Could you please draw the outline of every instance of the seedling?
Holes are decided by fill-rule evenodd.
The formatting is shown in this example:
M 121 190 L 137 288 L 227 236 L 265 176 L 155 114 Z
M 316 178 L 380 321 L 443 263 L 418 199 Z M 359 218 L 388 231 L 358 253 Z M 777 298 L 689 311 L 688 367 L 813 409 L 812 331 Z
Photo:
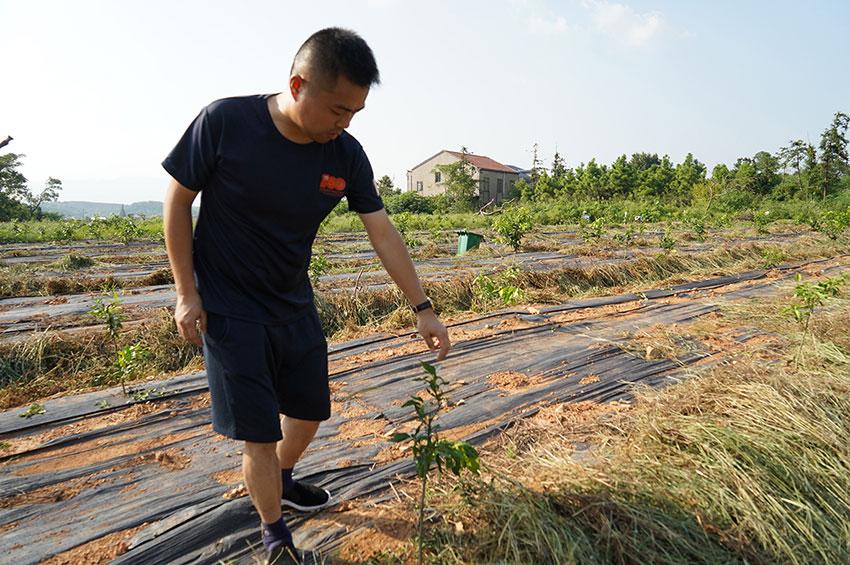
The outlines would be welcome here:
M 803 333 L 795 360 L 798 365 L 802 353 L 804 344 L 809 331 L 811 317 L 816 307 L 823 305 L 827 299 L 838 295 L 841 287 L 848 279 L 847 275 L 825 279 L 816 283 L 803 283 L 801 274 L 797 273 L 796 278 L 797 284 L 795 288 L 794 295 L 799 302 L 792 303 L 789 307 L 785 308 L 785 312 L 790 314 L 798 324 L 802 325 Z
M 459 476 L 462 470 L 466 469 L 476 474 L 480 471 L 478 454 L 474 447 L 465 442 L 455 442 L 438 437 L 439 424 L 435 422 L 438 413 L 446 404 L 443 385 L 448 384 L 442 377 L 438 376 L 435 367 L 425 362 L 420 362 L 426 375 L 415 378 L 427 384 L 426 392 L 430 398 L 424 399 L 418 395 L 410 397 L 402 406 L 414 408 L 418 425 L 413 433 L 395 433 L 390 441 L 395 443 L 408 442 L 412 443 L 412 452 L 416 465 L 417 474 L 421 480 L 418 519 L 418 563 L 423 564 L 424 537 L 423 533 L 428 474 L 432 464 L 436 463 L 438 472 L 442 473 L 444 465 L 455 474 Z
M 591 241 L 600 239 L 605 233 L 605 218 L 600 217 L 588 223 L 583 217 L 579 224 L 579 230 L 582 238 L 587 244 Z
M 704 219 L 700 217 L 693 216 L 689 216 L 685 218 L 685 222 L 691 229 L 693 233 L 695 239 L 700 242 L 705 241 L 705 235 L 706 231 L 705 226 Z
M 105 400 L 101 400 L 96 403 L 96 406 L 101 409 L 105 409 L 110 407 L 110 405 L 108 401 L 104 399 Z
M 756 225 L 757 233 L 762 234 L 769 234 L 768 225 L 774 220 L 769 209 L 764 211 L 755 211 L 753 214 L 753 221 Z
M 324 254 L 320 254 L 311 256 L 310 263 L 308 269 L 310 279 L 314 285 L 317 283 L 320 277 L 327 273 L 330 268 L 330 263 Z
M 167 393 L 166 389 L 148 388 L 147 389 L 139 390 L 133 392 L 131 396 L 132 399 L 137 402 L 144 402 L 150 398 L 157 397 L 161 397 Z
M 477 307 L 484 308 L 492 301 L 499 300 L 505 305 L 512 305 L 522 300 L 525 295 L 524 290 L 518 286 L 518 280 L 521 272 L 518 267 L 512 266 L 495 275 L 491 276 L 481 273 L 473 280 L 473 290 Z
M 519 251 L 522 240 L 525 236 L 532 228 L 531 214 L 527 208 L 521 206 L 519 207 L 509 207 L 503 210 L 501 214 L 495 218 L 492 226 L 501 240 L 510 245 L 515 252 Z
M 628 224 L 624 232 L 614 235 L 614 239 L 622 243 L 627 244 L 632 243 L 634 239 L 636 234 L 635 229 L 633 224 Z
M 828 236 L 830 239 L 835 240 L 842 235 L 848 226 L 848 215 L 844 213 L 829 210 L 822 214 L 817 225 L 816 230 Z
M 660 245 L 665 251 L 667 253 L 671 252 L 675 248 L 676 244 L 676 240 L 672 235 L 670 228 L 668 227 L 664 232 L 662 236 L 660 241 Z
M 112 343 L 114 350 L 116 362 L 120 366 L 121 355 L 118 344 L 118 338 L 122 325 L 123 316 L 121 310 L 121 301 L 118 296 L 117 292 L 113 292 L 112 299 L 108 302 L 104 302 L 103 298 L 96 298 L 94 306 L 90 309 L 90 314 L 104 323 L 106 333 Z M 127 395 L 124 379 L 125 374 L 122 370 L 121 377 L 121 382 L 122 390 L 125 396 Z
M 33 416 L 42 414 L 46 413 L 46 409 L 42 404 L 34 403 L 24 412 L 18 415 L 21 417 L 29 419 Z

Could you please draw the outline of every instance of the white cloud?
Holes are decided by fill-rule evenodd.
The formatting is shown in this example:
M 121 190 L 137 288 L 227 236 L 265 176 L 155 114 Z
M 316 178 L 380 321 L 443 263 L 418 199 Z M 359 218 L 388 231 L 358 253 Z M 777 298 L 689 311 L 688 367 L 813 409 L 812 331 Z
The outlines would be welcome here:
M 639 47 L 646 45 L 662 30 L 664 23 L 660 14 L 656 12 L 639 13 L 627 5 L 605 0 L 589 0 L 584 4 L 591 12 L 591 17 L 596 30 L 619 39 L 632 46 Z
M 561 33 L 565 32 L 570 28 L 565 18 L 558 16 L 550 19 L 546 19 L 539 16 L 530 16 L 527 20 L 527 26 L 529 31 L 533 34 L 544 34 L 544 35 Z

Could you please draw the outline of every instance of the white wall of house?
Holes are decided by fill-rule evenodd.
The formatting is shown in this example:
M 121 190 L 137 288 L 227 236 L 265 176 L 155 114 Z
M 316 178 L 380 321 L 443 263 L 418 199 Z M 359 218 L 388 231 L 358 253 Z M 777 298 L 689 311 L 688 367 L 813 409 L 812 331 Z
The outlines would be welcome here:
M 447 151 L 443 151 L 420 165 L 409 171 L 407 177 L 408 177 L 407 190 L 412 191 L 424 196 L 434 196 L 445 192 L 445 188 L 441 183 L 444 177 L 436 169 L 436 165 L 445 165 L 454 163 L 461 160 Z M 478 170 L 476 168 L 472 177 L 478 180 L 479 176 Z

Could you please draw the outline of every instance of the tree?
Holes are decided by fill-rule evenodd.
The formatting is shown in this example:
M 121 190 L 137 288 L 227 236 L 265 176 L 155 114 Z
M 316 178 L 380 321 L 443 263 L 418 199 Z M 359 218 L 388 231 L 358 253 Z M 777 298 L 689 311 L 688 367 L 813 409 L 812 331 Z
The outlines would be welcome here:
M 62 181 L 53 177 L 49 177 L 44 187 L 40 193 L 36 195 L 27 190 L 24 199 L 29 210 L 29 214 L 30 218 L 34 217 L 40 221 L 42 218 L 42 214 L 41 205 L 45 202 L 52 202 L 58 199 L 59 193 L 62 189 Z
M 376 186 L 379 194 L 382 198 L 384 198 L 390 195 L 399 194 L 401 191 L 395 188 L 392 179 L 388 175 L 384 175 L 376 182 Z
M 850 123 L 850 116 L 839 111 L 834 117 L 832 124 L 823 132 L 819 147 L 820 151 L 822 176 L 821 180 L 822 194 L 824 200 L 828 193 L 837 190 L 842 175 L 847 173 L 848 165 L 848 156 L 846 132 Z
M 678 198 L 683 201 L 689 199 L 695 185 L 704 181 L 706 176 L 706 166 L 695 158 L 692 153 L 688 153 L 684 161 L 675 167 L 675 191 Z
M 778 161 L 771 153 L 764 151 L 760 151 L 754 155 L 752 161 L 755 171 L 755 191 L 761 195 L 768 195 L 780 184 L 781 180 L 779 173 L 780 166 Z
M 629 162 L 625 154 L 623 154 L 615 160 L 611 167 L 608 177 L 609 185 L 616 196 L 627 197 L 633 193 L 637 183 L 637 176 L 635 171 Z
M 536 191 L 537 183 L 540 177 L 542 166 L 541 168 L 542 162 L 538 156 L 538 144 L 534 142 L 533 149 L 533 159 L 531 171 L 530 170 L 531 184 L 532 188 Z
M 806 158 L 808 151 L 808 144 L 799 139 L 789 141 L 789 146 L 780 148 L 777 156 L 780 163 L 787 172 L 787 167 L 793 167 L 798 183 L 799 193 L 802 194 L 804 190 L 802 179 L 802 163 Z
M 26 217 L 26 210 L 21 203 L 27 193 L 27 178 L 17 169 L 22 165 L 21 158 L 25 156 L 21 154 L 8 153 L 0 156 L 0 221 L 6 221 L 16 218 Z
M 473 209 L 476 198 L 477 182 L 473 177 L 475 169 L 468 159 L 468 151 L 466 147 L 462 147 L 460 160 L 451 164 L 441 165 L 436 165 L 436 170 L 440 171 L 444 179 L 440 184 L 446 188 L 446 196 L 452 209 L 458 211 L 469 211 Z
M 562 183 L 563 179 L 566 175 L 566 169 L 565 165 L 564 160 L 561 156 L 556 150 L 553 159 L 551 170 L 551 178 L 558 184 Z

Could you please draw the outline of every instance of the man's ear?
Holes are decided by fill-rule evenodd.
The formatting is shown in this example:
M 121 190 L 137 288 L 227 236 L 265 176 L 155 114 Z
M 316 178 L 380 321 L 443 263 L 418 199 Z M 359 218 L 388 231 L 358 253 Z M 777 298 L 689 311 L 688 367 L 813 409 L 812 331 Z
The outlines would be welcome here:
M 293 100 L 297 100 L 303 86 L 303 80 L 301 76 L 297 75 L 293 75 L 289 81 L 290 90 Z

